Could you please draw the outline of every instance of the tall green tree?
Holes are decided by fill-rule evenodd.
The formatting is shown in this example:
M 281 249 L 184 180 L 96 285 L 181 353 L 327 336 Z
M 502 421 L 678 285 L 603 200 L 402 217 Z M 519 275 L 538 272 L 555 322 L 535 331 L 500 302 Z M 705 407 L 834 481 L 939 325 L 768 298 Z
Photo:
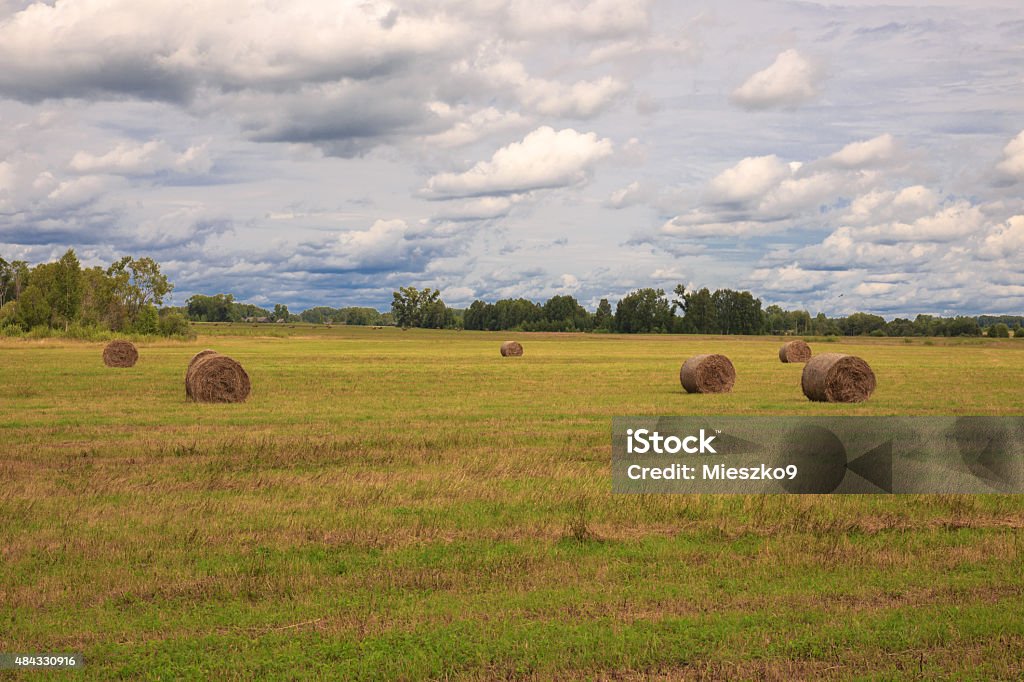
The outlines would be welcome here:
M 151 305 L 158 306 L 162 304 L 164 299 L 174 288 L 161 272 L 159 264 L 149 257 L 135 259 L 126 256 L 109 267 L 107 274 L 114 280 L 113 295 L 124 305 L 129 321 L 134 322 L 137 318 L 141 309 L 145 306 Z
M 74 251 L 70 248 L 56 264 L 54 269 L 52 287 L 48 297 L 48 302 L 57 321 L 63 323 L 66 330 L 72 321 L 78 319 L 83 296 L 82 283 L 82 275 L 80 263 Z
M 617 303 L 615 315 L 615 326 L 617 331 L 627 333 L 665 333 L 671 331 L 673 327 L 673 315 L 671 305 L 662 289 L 644 288 L 629 293 Z
M 276 304 L 270 318 L 276 322 L 280 321 L 283 322 L 287 322 L 291 316 L 287 305 L 281 304 Z
M 83 324 L 105 327 L 112 330 L 117 331 L 124 329 L 126 324 L 126 312 L 123 306 L 114 296 L 114 282 L 106 273 L 104 268 L 96 266 L 82 270 L 82 284 L 83 296 L 81 305 L 80 320 Z
M 689 333 L 710 334 L 719 332 L 718 323 L 718 315 L 711 292 L 706 287 L 699 290 L 686 292 L 684 297 L 685 309 L 683 328 Z
M 592 315 L 571 295 L 556 295 L 547 301 L 543 307 L 544 319 L 548 324 L 548 328 L 553 331 L 589 331 L 593 325 Z
M 403 287 L 393 293 L 392 311 L 397 325 L 404 328 L 413 327 L 420 327 L 441 328 L 449 325 L 454 322 L 454 314 L 448 309 L 440 298 L 440 292 L 436 289 L 425 288 L 421 291 L 414 287 Z
M 614 324 L 614 315 L 610 304 L 607 298 L 602 298 L 599 303 L 594 315 L 594 328 L 603 331 L 612 331 Z
M 10 263 L 0 256 L 0 309 L 13 296 L 13 281 L 14 273 Z
M 16 300 L 28 283 L 29 269 L 27 262 L 19 260 L 9 262 L 0 257 L 0 308 L 8 301 Z

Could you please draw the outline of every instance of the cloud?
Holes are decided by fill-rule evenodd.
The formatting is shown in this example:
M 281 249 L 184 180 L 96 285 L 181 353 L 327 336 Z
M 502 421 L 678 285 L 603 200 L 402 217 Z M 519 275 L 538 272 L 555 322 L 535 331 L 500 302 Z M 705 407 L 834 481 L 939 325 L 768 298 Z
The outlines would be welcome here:
M 787 226 L 780 222 L 769 222 L 753 220 L 724 219 L 716 214 L 696 210 L 689 213 L 677 216 L 665 222 L 658 231 L 662 234 L 677 237 L 685 237 L 697 239 L 704 238 L 744 237 L 770 233 L 784 230 Z
M 435 220 L 464 221 L 489 220 L 507 216 L 515 204 L 523 199 L 523 195 L 510 195 L 506 196 L 482 196 L 462 203 L 446 206 L 434 216 Z
M 600 48 L 607 41 L 638 40 L 649 33 L 648 1 L 558 0 L 499 2 L 481 6 L 452 2 L 441 6 L 411 2 L 331 2 L 319 0 L 282 5 L 270 0 L 227 0 L 183 6 L 170 0 L 149 0 L 144 7 L 129 0 L 67 0 L 53 4 L 35 3 L 0 20 L 0 95 L 24 102 L 76 98 L 92 101 L 120 101 L 126 98 L 167 103 L 200 115 L 229 113 L 253 141 L 313 145 L 333 156 L 357 157 L 379 147 L 425 139 L 431 144 L 457 146 L 533 123 L 526 115 L 588 119 L 605 112 L 631 89 L 627 82 L 609 74 L 559 81 L 532 75 L 514 54 L 525 41 L 544 41 L 549 35 L 571 36 Z M 551 66 L 563 72 L 576 68 L 582 61 L 564 57 Z M 507 107 L 495 107 L 495 100 L 506 100 Z
M 633 181 L 628 185 L 613 192 L 609 197 L 605 203 L 607 207 L 615 209 L 621 209 L 641 203 L 648 199 L 650 192 L 637 181 Z
M 265 250 L 251 260 L 262 267 L 276 268 L 284 272 L 324 275 L 422 272 L 436 259 L 453 255 L 465 250 L 473 229 L 466 226 L 415 224 L 411 225 L 402 219 L 377 219 L 369 228 L 338 232 L 329 237 L 295 244 L 281 244 L 273 250 Z
M 851 143 L 845 146 L 839 151 L 829 156 L 827 160 L 836 165 L 846 168 L 862 168 L 877 165 L 892 160 L 896 151 L 895 137 L 887 133 L 865 141 Z
M 1011 217 L 1004 223 L 995 227 L 985 238 L 979 254 L 985 259 L 1018 258 L 1024 253 L 1024 215 L 1016 215 Z
M 770 188 L 776 185 L 784 178 L 790 177 L 793 171 L 791 166 L 783 162 L 775 155 L 744 158 L 734 166 L 722 172 L 709 183 L 709 190 L 713 199 L 720 202 L 744 202 L 762 195 Z
M 260 0 L 233 0 L 185 5 L 169 0 L 148 0 L 144 6 L 131 0 L 70 0 L 51 5 L 36 3 L 0 22 L 0 92 L 27 102 L 52 97 L 130 96 L 187 103 L 202 88 L 233 90 L 249 88 L 289 89 L 294 83 L 370 77 L 397 70 L 414 57 L 441 52 L 465 37 L 466 26 L 441 14 L 422 16 L 411 10 L 390 16 L 391 6 L 379 2 L 347 3 L 316 2 L 279 4 Z
M 650 13 L 648 0 L 540 0 L 513 0 L 508 5 L 507 13 L 509 22 L 507 28 L 513 35 L 526 36 L 540 36 L 555 35 L 563 39 L 566 35 L 581 39 L 597 39 L 620 38 L 645 32 L 649 27 Z
M 818 290 L 830 283 L 833 278 L 833 274 L 825 271 L 817 270 L 808 270 L 801 267 L 799 263 L 792 263 L 781 267 L 768 269 L 758 269 L 751 273 L 751 279 L 758 283 L 758 289 L 766 292 L 777 293 L 781 292 L 790 293 L 804 293 Z
M 1024 180 L 1024 131 L 1022 131 L 1006 145 L 1003 151 L 1003 158 L 997 166 L 997 170 L 1017 180 Z
M 794 49 L 789 49 L 779 54 L 769 67 L 752 75 L 732 93 L 731 99 L 737 105 L 747 109 L 792 108 L 816 97 L 818 93 L 818 83 L 821 79 L 820 71 L 814 64 Z
M 858 196 L 853 200 L 842 217 L 843 222 L 856 225 L 874 222 L 897 221 L 904 222 L 911 221 L 938 208 L 941 198 L 932 190 L 921 185 L 914 185 L 895 191 L 874 189 Z
M 579 279 L 575 276 L 571 274 L 566 273 L 559 276 L 559 285 L 555 290 L 562 294 L 572 294 L 578 291 L 581 286 Z
M 851 234 L 857 238 L 880 244 L 897 244 L 903 242 L 948 242 L 962 239 L 977 234 L 983 225 L 984 219 L 980 208 L 965 201 L 959 201 L 932 214 L 923 216 L 911 222 L 890 222 L 852 229 Z
M 854 218 L 857 212 L 870 213 L 857 219 L 860 223 L 876 219 L 873 213 L 882 202 L 894 208 L 913 204 L 915 194 L 911 187 L 899 196 L 873 189 L 883 178 L 879 171 L 837 167 L 828 158 L 785 162 L 775 154 L 745 158 L 721 172 L 708 182 L 698 205 L 662 223 L 660 234 L 678 237 L 705 238 L 747 236 L 784 232 L 792 228 L 797 220 L 811 218 L 818 223 L 826 219 L 854 195 L 853 201 L 847 212 Z
M 177 173 L 200 174 L 207 173 L 212 165 L 207 149 L 207 144 L 195 145 L 180 153 L 174 152 L 164 141 L 152 140 L 141 144 L 122 143 L 104 154 L 94 155 L 84 151 L 77 152 L 69 163 L 69 168 L 76 173 L 91 174 L 136 175 L 148 175 L 164 171 Z
M 453 124 L 443 121 L 431 108 L 419 86 L 409 86 L 400 80 L 375 83 L 347 80 L 339 82 L 308 84 L 293 92 L 277 93 L 250 91 L 231 93 L 220 98 L 220 106 L 233 113 L 250 139 L 260 142 L 276 142 L 315 145 L 331 155 L 346 157 L 360 156 L 377 146 L 395 141 L 400 136 L 439 133 Z
M 486 136 L 496 133 L 503 133 L 526 125 L 529 119 L 518 112 L 512 111 L 502 111 L 490 106 L 476 111 L 464 106 L 454 107 L 439 101 L 430 103 L 429 108 L 441 121 L 450 122 L 449 127 L 441 132 L 426 136 L 423 141 L 428 146 L 459 147 L 474 143 Z
M 628 86 L 622 81 L 610 76 L 606 76 L 594 81 L 581 80 L 569 85 L 556 81 L 530 76 L 522 63 L 513 59 L 505 58 L 489 64 L 484 61 L 474 65 L 464 62 L 457 68 L 463 72 L 478 71 L 477 76 L 489 87 L 504 91 L 514 91 L 520 105 L 540 115 L 585 119 L 593 117 L 607 108 L 618 97 L 628 91 Z
M 595 47 L 584 61 L 584 65 L 593 65 L 611 61 L 618 61 L 626 59 L 656 55 L 676 56 L 691 61 L 695 60 L 699 54 L 699 47 L 689 39 L 678 37 L 654 36 L 642 36 Z
M 612 142 L 593 133 L 580 133 L 572 129 L 555 130 L 545 125 L 530 133 L 520 142 L 515 142 L 497 150 L 489 161 L 480 161 L 467 171 L 460 173 L 441 173 L 430 178 L 423 193 L 425 197 L 441 199 L 493 195 L 519 194 L 536 190 L 571 186 L 581 184 L 587 180 L 595 164 L 612 153 Z

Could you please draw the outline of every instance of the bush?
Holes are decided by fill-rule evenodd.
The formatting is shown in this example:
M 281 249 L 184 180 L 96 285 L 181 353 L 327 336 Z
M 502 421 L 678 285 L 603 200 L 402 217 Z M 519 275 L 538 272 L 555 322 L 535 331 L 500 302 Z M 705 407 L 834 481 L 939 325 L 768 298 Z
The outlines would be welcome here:
M 131 326 L 131 332 L 144 335 L 155 335 L 159 333 L 159 320 L 158 313 L 155 307 L 151 306 L 145 306 L 140 309 L 136 319 Z
M 188 319 L 180 313 L 172 312 L 159 317 L 158 330 L 160 335 L 169 337 L 174 336 L 189 338 L 194 338 L 195 334 L 192 329 Z
M 88 341 L 108 341 L 112 339 L 114 335 L 111 331 L 95 325 L 75 323 L 71 323 L 65 331 L 54 330 L 51 335 L 66 338 Z
M 5 303 L 0 309 L 0 327 L 17 324 L 17 317 L 16 302 L 12 300 Z
M 871 331 L 869 335 L 873 337 L 885 337 L 886 333 L 881 329 L 875 329 Z
M 1010 338 L 1009 328 L 1005 323 L 998 323 L 989 328 L 988 335 L 991 338 Z

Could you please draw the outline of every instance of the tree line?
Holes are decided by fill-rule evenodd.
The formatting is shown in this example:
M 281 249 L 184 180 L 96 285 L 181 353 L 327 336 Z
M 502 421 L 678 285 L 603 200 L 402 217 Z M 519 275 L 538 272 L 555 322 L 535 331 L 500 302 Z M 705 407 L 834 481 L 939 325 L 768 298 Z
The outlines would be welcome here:
M 50 330 L 87 335 L 95 330 L 169 336 L 190 334 L 188 320 L 171 310 L 160 311 L 159 307 L 173 288 L 157 262 L 147 257 L 137 258 L 126 256 L 106 267 L 83 268 L 74 250 L 70 249 L 57 261 L 31 266 L 23 260 L 10 261 L 0 258 L 0 328 L 9 334 L 34 331 L 43 334 Z
M 881 316 L 861 312 L 833 318 L 820 313 L 813 317 L 805 310 L 786 310 L 776 304 L 763 308 L 761 300 L 748 291 L 674 288 L 668 295 L 664 289 L 642 288 L 629 292 L 613 305 L 605 297 L 592 313 L 571 295 L 556 295 L 541 303 L 524 298 L 502 299 L 491 303 L 478 299 L 465 309 L 448 308 L 437 289 L 404 287 L 394 292 L 390 313 L 367 307 L 312 307 L 296 315 L 279 303 L 272 310 L 234 300 L 233 294 L 192 295 L 181 308 L 160 307 L 173 288 L 157 262 L 147 257 L 124 257 L 107 267 L 83 268 L 72 248 L 56 261 L 30 266 L 26 261 L 0 259 L 0 329 L 13 333 L 41 330 L 104 330 L 142 334 L 189 335 L 189 322 L 239 322 L 248 321 L 442 328 L 495 331 L 507 330 L 568 332 L 814 335 L 931 336 L 979 336 L 1024 338 L 1024 316 L 1000 315 L 942 317 L 925 314 L 888 321 Z
M 348 307 L 336 308 L 325 306 L 318 306 L 307 309 L 298 314 L 292 314 L 286 304 L 275 304 L 273 310 L 235 301 L 233 294 L 200 295 L 196 294 L 187 299 L 184 306 L 178 310 L 192 322 L 272 322 L 303 322 L 313 324 L 361 325 L 368 326 L 390 326 L 394 324 L 392 313 L 382 313 L 372 307 Z
M 542 303 L 523 298 L 502 299 L 492 303 L 477 299 L 465 310 L 447 308 L 437 290 L 406 287 L 394 292 L 392 310 L 398 326 L 496 331 L 508 330 L 574 332 L 733 334 L 751 335 L 880 336 L 980 336 L 1024 338 L 1024 316 L 968 316 L 944 317 L 920 314 L 913 319 L 899 318 L 889 321 L 878 315 L 858 312 L 847 316 L 829 317 L 822 313 L 812 316 L 807 310 L 786 310 L 776 304 L 762 308 L 763 302 L 748 291 L 696 289 L 690 290 L 679 284 L 669 296 L 663 289 L 641 288 L 628 293 L 612 307 L 608 299 L 601 299 L 595 311 L 591 313 L 571 295 L 556 295 Z

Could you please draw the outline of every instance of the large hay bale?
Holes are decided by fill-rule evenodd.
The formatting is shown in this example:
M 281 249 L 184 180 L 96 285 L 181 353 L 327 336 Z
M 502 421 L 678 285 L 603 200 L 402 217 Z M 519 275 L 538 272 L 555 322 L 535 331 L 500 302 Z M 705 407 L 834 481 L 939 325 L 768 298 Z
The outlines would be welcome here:
M 194 398 L 192 397 L 190 385 L 190 375 L 195 365 L 199 360 L 212 354 L 216 354 L 216 351 L 209 349 L 204 349 L 193 356 L 188 365 L 185 378 L 185 384 L 186 396 L 190 399 Z
M 731 391 L 735 383 L 736 373 L 731 361 L 725 356 L 720 354 L 702 354 L 690 358 L 684 362 L 680 370 L 680 381 L 685 390 L 689 393 L 723 393 Z
M 786 363 L 792 363 L 807 362 L 812 356 L 812 352 L 810 346 L 804 341 L 800 339 L 796 339 L 786 343 L 780 348 L 779 355 L 781 362 Z
M 804 394 L 812 401 L 835 402 L 860 402 L 866 400 L 876 388 L 876 378 L 868 364 L 860 357 L 839 353 L 825 353 L 814 357 L 808 361 L 803 370 L 801 383 Z
M 523 355 L 523 346 L 519 343 L 515 341 L 507 341 L 502 344 L 500 351 L 503 357 L 517 357 Z
M 229 403 L 244 402 L 250 393 L 251 387 L 249 376 L 238 362 L 227 356 L 211 351 L 203 351 L 194 357 L 186 374 L 186 394 L 189 399 L 198 402 Z
M 137 349 L 131 342 L 124 340 L 115 340 L 108 343 L 103 350 L 103 360 L 105 365 L 109 367 L 126 368 L 133 367 L 137 362 L 139 355 Z

